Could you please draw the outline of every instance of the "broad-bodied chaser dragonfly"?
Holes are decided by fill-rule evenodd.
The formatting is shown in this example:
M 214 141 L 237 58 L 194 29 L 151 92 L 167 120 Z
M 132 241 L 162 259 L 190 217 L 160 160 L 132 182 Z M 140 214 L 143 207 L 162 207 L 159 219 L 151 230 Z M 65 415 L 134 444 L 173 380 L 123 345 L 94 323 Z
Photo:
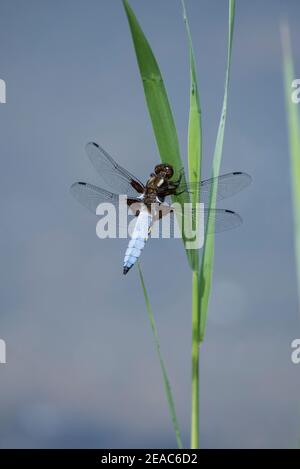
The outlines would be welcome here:
M 161 163 L 155 166 L 154 170 L 145 184 L 121 166 L 102 148 L 94 142 L 89 142 L 86 147 L 87 154 L 91 162 L 103 180 L 114 192 L 110 192 L 86 182 L 76 182 L 71 187 L 71 192 L 78 201 L 94 213 L 96 213 L 99 203 L 110 202 L 117 207 L 119 203 L 119 195 L 123 194 L 127 196 L 126 202 L 129 207 L 139 204 L 139 209 L 134 214 L 137 218 L 131 239 L 126 250 L 123 267 L 123 273 L 126 274 L 133 266 L 139 257 L 150 234 L 151 228 L 155 221 L 150 209 L 152 204 L 156 204 L 160 207 L 169 207 L 164 202 L 166 197 L 179 195 L 186 192 L 191 193 L 200 189 L 200 199 L 202 203 L 208 202 L 214 178 L 188 184 L 180 174 L 178 180 L 172 180 L 174 171 L 171 165 Z M 217 177 L 217 201 L 233 195 L 245 188 L 251 183 L 251 176 L 243 172 L 233 172 Z M 213 231 L 218 232 L 238 227 L 242 222 L 241 217 L 233 211 L 225 209 L 204 210 L 204 217 L 205 227 L 209 213 L 214 216 L 215 221 Z M 163 216 L 160 210 L 159 217 Z

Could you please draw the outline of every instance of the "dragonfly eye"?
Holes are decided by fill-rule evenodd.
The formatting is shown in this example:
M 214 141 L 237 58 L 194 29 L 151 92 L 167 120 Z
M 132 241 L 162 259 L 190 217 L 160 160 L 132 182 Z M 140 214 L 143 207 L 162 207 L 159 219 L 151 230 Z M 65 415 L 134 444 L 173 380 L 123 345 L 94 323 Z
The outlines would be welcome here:
M 164 173 L 164 177 L 165 177 L 168 179 L 172 178 L 172 177 L 174 173 L 173 169 L 171 165 L 165 164 L 161 163 L 163 164 L 156 165 L 154 170 L 156 175 L 159 175 L 160 173 Z

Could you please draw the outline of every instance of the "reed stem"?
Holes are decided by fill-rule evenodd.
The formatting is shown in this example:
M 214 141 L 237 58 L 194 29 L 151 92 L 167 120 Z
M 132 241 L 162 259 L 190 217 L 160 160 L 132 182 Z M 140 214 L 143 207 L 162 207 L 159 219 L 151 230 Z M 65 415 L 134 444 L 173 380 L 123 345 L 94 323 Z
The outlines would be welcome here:
M 199 343 L 198 339 L 199 329 L 199 285 L 198 272 L 193 271 L 192 276 L 192 386 L 191 409 L 191 448 L 196 450 L 199 446 Z

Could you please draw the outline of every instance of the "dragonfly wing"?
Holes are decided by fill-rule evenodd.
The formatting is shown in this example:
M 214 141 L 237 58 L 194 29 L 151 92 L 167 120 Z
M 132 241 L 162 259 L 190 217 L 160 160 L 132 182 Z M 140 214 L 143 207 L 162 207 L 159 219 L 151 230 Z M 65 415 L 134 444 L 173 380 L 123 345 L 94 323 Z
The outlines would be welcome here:
M 86 145 L 86 152 L 91 162 L 105 183 L 117 194 L 125 194 L 129 197 L 134 197 L 144 192 L 144 186 L 136 177 L 116 163 L 114 159 L 102 148 L 98 144 L 91 142 Z
M 101 188 L 91 184 L 83 182 L 76 182 L 71 186 L 70 191 L 73 196 L 84 206 L 89 209 L 92 213 L 96 214 L 96 210 L 100 203 L 111 202 L 118 210 L 119 206 L 119 195 L 113 193 Z M 142 204 L 139 200 L 131 198 L 127 198 L 127 205 L 133 208 L 137 208 Z
M 232 172 L 213 178 L 209 179 L 199 182 L 186 183 L 184 182 L 180 184 L 177 190 L 177 193 L 184 192 L 188 192 L 192 193 L 199 189 L 200 184 L 200 201 L 205 204 L 209 203 L 211 188 L 214 183 L 217 183 L 217 200 L 221 200 L 234 195 L 249 186 L 252 180 L 251 176 L 249 174 L 242 172 Z
M 217 233 L 233 229 L 239 227 L 243 222 L 242 217 L 237 213 L 233 211 L 226 209 L 204 209 L 204 221 L 205 229 L 206 231 L 208 218 L 210 217 L 214 218 L 214 224 L 212 228 L 208 229 L 207 234 Z
M 204 229 L 206 234 L 218 233 L 236 228 L 241 225 L 243 221 L 240 215 L 233 211 L 225 209 L 204 209 Z M 174 210 L 171 206 L 163 205 L 160 216 L 155 216 L 153 220 L 155 224 L 155 229 L 163 232 L 168 233 L 168 228 L 163 228 L 163 222 L 170 224 L 170 238 L 178 237 L 175 232 L 178 232 L 177 224 L 180 220 L 184 221 L 183 214 L 179 208 Z M 195 210 L 186 209 L 185 216 L 195 217 Z M 207 223 L 209 217 L 214 217 L 214 225 L 209 227 L 207 232 Z M 159 222 L 161 227 L 156 226 Z

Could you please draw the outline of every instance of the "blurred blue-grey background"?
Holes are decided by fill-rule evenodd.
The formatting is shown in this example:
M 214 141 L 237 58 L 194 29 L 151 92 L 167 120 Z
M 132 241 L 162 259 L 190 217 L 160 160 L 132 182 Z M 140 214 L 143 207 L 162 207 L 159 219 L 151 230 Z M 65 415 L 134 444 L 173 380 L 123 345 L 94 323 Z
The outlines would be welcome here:
M 98 0 L 26 0 L 0 0 L 0 77 L 7 82 L 7 104 L 0 104 L 1 166 L 0 176 L 1 236 L 1 286 L 0 335 L 7 343 L 7 365 L 0 365 L 0 447 L 5 448 L 28 447 L 176 447 L 162 382 L 136 268 L 123 278 L 121 267 L 127 240 L 99 240 L 95 233 L 96 219 L 69 196 L 68 188 L 76 179 L 101 184 L 83 151 L 86 141 L 96 140 L 131 171 L 144 180 L 159 159 L 147 111 L 126 18 L 120 1 Z M 206 340 L 201 350 L 201 447 L 296 447 L 300 431 L 300 368 L 290 362 L 290 342 L 300 335 L 293 246 L 288 150 L 281 69 L 280 20 L 287 19 L 291 27 L 298 77 L 300 73 L 300 50 L 297 45 L 300 10 L 299 0 L 237 1 L 232 73 L 222 171 L 243 170 L 252 174 L 254 182 L 249 189 L 220 206 L 236 210 L 244 216 L 243 228 L 218 235 L 216 242 L 216 263 Z M 162 350 L 169 370 L 185 444 L 189 444 L 191 316 L 190 292 L 191 276 L 180 241 L 151 240 L 143 252 L 142 265 L 162 343 Z M 228 3 L 224 0 L 186 0 L 198 65 L 204 132 L 204 178 L 209 176 L 223 93 L 226 52 Z M 182 153 L 186 160 L 189 80 L 187 43 L 179 0 L 132 0 L 132 5 L 160 63 L 177 124 Z

